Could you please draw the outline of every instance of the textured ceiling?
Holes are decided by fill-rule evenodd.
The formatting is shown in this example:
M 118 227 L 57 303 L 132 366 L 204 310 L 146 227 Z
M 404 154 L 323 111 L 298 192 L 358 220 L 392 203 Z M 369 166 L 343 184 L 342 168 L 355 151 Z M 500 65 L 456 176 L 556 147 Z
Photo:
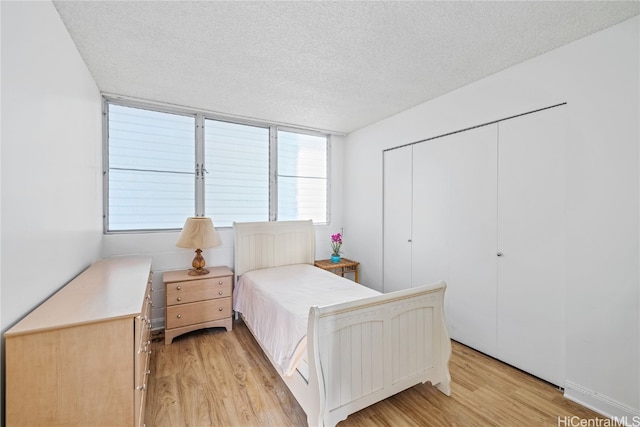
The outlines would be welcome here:
M 102 92 L 202 109 L 211 112 L 343 133 L 347 133 L 397 113 L 530 58 L 639 14 L 640 2 L 548 2 L 360 2 L 258 2 L 54 1 L 55 6 Z

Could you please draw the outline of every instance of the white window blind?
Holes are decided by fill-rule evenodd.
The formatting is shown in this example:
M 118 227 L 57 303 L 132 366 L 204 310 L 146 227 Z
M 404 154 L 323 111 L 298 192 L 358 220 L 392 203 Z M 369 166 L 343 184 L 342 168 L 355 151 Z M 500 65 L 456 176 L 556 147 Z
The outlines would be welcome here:
M 320 223 L 327 222 L 327 137 L 283 131 L 278 131 L 278 172 L 277 176 L 278 186 L 278 220 L 302 220 L 311 219 L 315 222 Z
M 269 128 L 239 124 L 207 119 L 204 132 L 205 160 L 205 214 L 213 219 L 215 226 L 231 226 L 233 222 L 262 221 L 269 221 Z
M 293 129 L 278 130 L 277 125 L 233 122 L 223 118 L 208 117 L 204 113 L 183 108 L 161 107 L 154 104 L 147 108 L 138 101 L 130 102 L 105 98 L 105 232 L 146 231 L 180 229 L 188 216 L 203 215 L 211 217 L 217 227 L 230 227 L 235 222 L 310 219 L 317 223 L 327 223 L 328 163 L 329 140 L 327 135 L 299 132 Z
M 115 231 L 161 229 L 174 229 L 182 227 L 186 217 L 194 215 L 195 197 L 194 191 L 195 125 L 195 116 L 178 115 L 112 104 L 108 104 L 108 199 L 107 230 Z

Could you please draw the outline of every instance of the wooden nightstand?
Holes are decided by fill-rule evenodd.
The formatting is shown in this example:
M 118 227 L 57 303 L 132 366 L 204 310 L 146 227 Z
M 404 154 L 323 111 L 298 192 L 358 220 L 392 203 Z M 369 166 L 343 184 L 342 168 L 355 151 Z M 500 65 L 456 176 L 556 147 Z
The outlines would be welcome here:
M 330 259 L 322 260 L 316 260 L 314 265 L 325 270 L 335 272 L 333 273 L 340 274 L 343 278 L 345 273 L 351 272 L 355 273 L 355 282 L 358 283 L 359 277 L 359 262 L 353 261 L 345 258 L 341 258 L 340 262 L 334 264 Z
M 165 345 L 170 344 L 175 337 L 194 330 L 212 327 L 225 327 L 228 332 L 232 329 L 232 291 L 233 273 L 228 267 L 209 267 L 209 274 L 198 276 L 188 276 L 189 270 L 172 271 L 163 273 L 163 280 L 165 284 L 166 303 L 165 316 Z

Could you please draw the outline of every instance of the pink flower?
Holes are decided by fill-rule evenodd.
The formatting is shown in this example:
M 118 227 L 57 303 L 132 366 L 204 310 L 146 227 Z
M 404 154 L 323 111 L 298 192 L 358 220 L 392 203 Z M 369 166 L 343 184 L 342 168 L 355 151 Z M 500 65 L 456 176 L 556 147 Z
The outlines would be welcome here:
M 339 233 L 331 235 L 331 244 L 332 250 L 334 255 L 339 255 L 341 246 L 342 244 L 342 237 L 341 233 Z

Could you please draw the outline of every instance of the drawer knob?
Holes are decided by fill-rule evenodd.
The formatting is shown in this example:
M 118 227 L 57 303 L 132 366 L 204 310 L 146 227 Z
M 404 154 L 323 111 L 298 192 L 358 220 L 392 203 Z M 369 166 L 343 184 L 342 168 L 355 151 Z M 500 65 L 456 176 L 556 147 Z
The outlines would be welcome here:
M 219 307 L 219 311 L 223 311 L 223 307 Z
M 219 291 L 219 295 L 223 295 L 223 291 Z
M 183 298 L 179 297 L 178 296 L 177 301 L 182 301 L 182 299 Z
M 181 290 L 181 286 L 177 286 L 176 290 L 177 288 L 177 290 Z
M 219 281 L 218 284 L 221 285 L 223 284 L 223 281 Z
M 181 318 L 181 314 L 179 314 L 178 313 L 177 318 Z

